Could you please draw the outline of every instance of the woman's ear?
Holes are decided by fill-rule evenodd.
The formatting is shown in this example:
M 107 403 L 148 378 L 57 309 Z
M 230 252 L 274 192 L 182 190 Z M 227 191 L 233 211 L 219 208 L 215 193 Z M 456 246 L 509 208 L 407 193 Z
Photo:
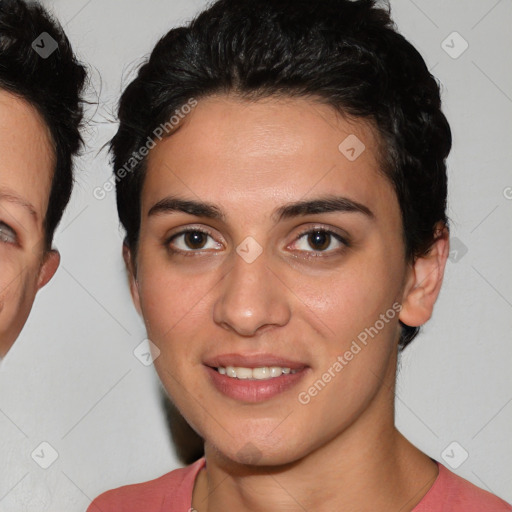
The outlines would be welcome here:
M 133 303 L 140 316 L 142 313 L 138 288 L 138 283 L 136 277 L 136 267 L 134 259 L 132 252 L 126 243 L 123 243 L 123 248 L 122 252 L 126 268 L 130 291 Z
M 51 249 L 44 254 L 42 262 L 40 266 L 37 283 L 37 288 L 38 290 L 45 286 L 52 278 L 57 270 L 60 263 L 60 254 L 56 249 Z
M 399 318 L 405 324 L 412 327 L 421 326 L 429 320 L 441 288 L 447 259 L 449 254 L 449 232 L 444 223 L 440 222 L 435 227 L 435 240 L 427 253 L 417 258 L 410 268 L 403 294 L 402 307 Z

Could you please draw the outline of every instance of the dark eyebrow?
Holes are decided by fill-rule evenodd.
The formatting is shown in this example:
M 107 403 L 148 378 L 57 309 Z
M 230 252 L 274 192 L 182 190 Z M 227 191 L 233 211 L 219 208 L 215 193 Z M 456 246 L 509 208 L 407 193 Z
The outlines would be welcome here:
M 9 192 L 4 192 L 0 191 L 0 200 L 7 201 L 21 206 L 27 210 L 30 214 L 33 217 L 37 220 L 38 216 L 36 210 L 32 204 L 16 194 Z
M 158 202 L 149 209 L 148 216 L 176 212 L 181 212 L 200 217 L 204 217 L 214 219 L 225 220 L 225 214 L 218 208 L 214 205 L 206 202 L 202 202 L 191 200 L 185 200 L 174 197 L 166 197 Z
M 375 214 L 366 206 L 358 202 L 344 197 L 331 195 L 309 200 L 301 201 L 290 203 L 278 208 L 271 217 L 277 217 L 277 221 L 293 217 L 324 213 L 337 212 L 360 213 L 365 215 L 373 219 Z
M 278 208 L 272 213 L 272 217 L 276 222 L 293 217 L 303 216 L 315 214 L 337 212 L 360 213 L 365 215 L 372 219 L 374 218 L 373 212 L 366 206 L 356 201 L 343 197 L 330 195 L 321 197 L 315 199 L 299 201 L 286 204 Z M 149 209 L 148 216 L 175 212 L 177 211 L 196 216 L 225 221 L 226 217 L 225 213 L 218 207 L 210 203 L 192 200 L 185 200 L 170 196 L 159 201 Z

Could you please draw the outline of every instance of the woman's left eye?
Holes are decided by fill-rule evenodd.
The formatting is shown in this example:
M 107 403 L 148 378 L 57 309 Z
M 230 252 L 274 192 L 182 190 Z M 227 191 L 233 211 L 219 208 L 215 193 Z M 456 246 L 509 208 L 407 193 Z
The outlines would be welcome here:
M 0 221 L 0 242 L 7 243 L 15 244 L 17 241 L 17 236 L 13 229 L 3 222 Z
M 298 237 L 295 243 L 296 248 L 300 251 L 309 252 L 333 252 L 334 250 L 342 248 L 348 245 L 347 241 L 342 237 L 336 233 L 325 229 L 318 229 L 313 229 L 303 233 Z

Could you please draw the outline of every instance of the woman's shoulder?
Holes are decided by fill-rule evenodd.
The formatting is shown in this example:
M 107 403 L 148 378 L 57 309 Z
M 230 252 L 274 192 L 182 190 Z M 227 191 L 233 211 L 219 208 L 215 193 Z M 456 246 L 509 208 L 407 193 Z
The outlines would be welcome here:
M 171 512 L 188 511 L 191 505 L 193 486 L 197 475 L 204 466 L 206 461 L 203 457 L 187 467 L 176 469 L 158 478 L 146 482 L 128 485 L 107 491 L 97 497 L 88 507 L 87 512 L 139 512 L 143 510 L 147 512 L 159 512 L 165 510 Z
M 434 484 L 421 501 L 412 511 L 415 512 L 512 512 L 512 506 L 503 500 L 493 494 L 478 487 L 461 477 L 457 475 L 438 462 L 439 474 Z

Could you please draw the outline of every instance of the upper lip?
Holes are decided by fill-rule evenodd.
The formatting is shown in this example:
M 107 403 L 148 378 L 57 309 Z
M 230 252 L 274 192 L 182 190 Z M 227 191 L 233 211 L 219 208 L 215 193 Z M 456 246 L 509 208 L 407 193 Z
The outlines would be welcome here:
M 236 367 L 256 368 L 263 367 L 271 367 L 273 366 L 294 369 L 300 369 L 306 367 L 307 365 L 301 362 L 292 360 L 287 358 L 270 354 L 241 354 L 231 353 L 229 354 L 223 354 L 209 358 L 203 363 L 206 365 L 213 368 L 224 367 L 224 368 L 229 366 Z

